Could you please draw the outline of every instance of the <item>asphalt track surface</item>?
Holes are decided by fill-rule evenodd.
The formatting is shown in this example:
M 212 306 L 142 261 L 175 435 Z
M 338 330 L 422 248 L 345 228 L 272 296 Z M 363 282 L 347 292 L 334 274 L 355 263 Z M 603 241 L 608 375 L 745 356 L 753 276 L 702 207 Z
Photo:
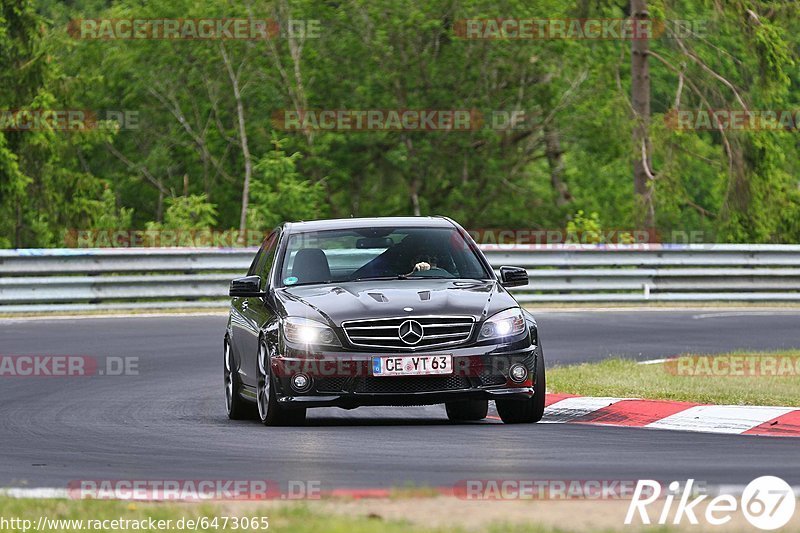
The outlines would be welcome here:
M 0 487 L 65 487 L 70 481 L 86 479 L 181 480 L 218 479 L 253 479 L 319 481 L 322 489 L 387 487 L 410 484 L 446 487 L 465 479 L 631 480 L 645 478 L 667 481 L 691 478 L 710 484 L 744 484 L 761 475 L 779 475 L 794 485 L 800 485 L 800 439 L 706 434 L 563 424 L 505 425 L 491 419 L 479 423 L 450 424 L 442 407 L 331 409 L 310 410 L 306 427 L 264 428 L 256 422 L 232 422 L 226 419 L 223 402 L 221 342 L 226 318 L 219 316 L 144 318 L 96 318 L 24 321 L 0 319 L 0 355 L 48 354 L 139 357 L 139 376 L 54 378 L 0 377 Z M 695 311 L 550 312 L 537 314 L 549 365 L 599 359 L 614 355 L 650 360 L 687 351 L 710 353 L 736 349 L 774 349 L 800 346 L 800 311 L 744 311 L 725 312 Z

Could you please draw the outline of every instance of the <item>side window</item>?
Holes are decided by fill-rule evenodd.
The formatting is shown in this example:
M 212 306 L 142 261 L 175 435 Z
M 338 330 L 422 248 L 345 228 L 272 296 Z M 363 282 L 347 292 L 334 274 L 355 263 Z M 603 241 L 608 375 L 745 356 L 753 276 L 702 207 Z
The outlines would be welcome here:
M 264 249 L 262 246 L 258 251 L 251 264 L 247 272 L 247 276 L 251 276 L 255 274 L 257 270 L 257 266 L 261 259 L 264 253 Z
M 279 231 L 274 231 L 264 242 L 258 252 L 248 272 L 248 275 L 258 275 L 262 277 L 262 282 L 268 275 L 274 261 L 277 247 Z

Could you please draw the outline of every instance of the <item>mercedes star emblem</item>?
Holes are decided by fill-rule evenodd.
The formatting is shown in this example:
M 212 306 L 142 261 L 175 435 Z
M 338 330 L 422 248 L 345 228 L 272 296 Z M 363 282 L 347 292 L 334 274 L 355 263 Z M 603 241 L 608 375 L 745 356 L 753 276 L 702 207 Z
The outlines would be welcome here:
M 405 320 L 399 327 L 398 335 L 403 342 L 409 345 L 414 345 L 420 342 L 423 337 L 423 326 L 418 322 L 414 320 Z

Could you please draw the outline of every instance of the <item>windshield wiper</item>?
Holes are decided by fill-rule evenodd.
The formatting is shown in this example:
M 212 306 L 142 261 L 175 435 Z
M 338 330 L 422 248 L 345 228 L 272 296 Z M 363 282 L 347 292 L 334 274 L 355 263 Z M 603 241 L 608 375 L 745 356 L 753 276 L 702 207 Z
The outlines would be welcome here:
M 385 276 L 381 276 L 359 277 L 348 281 L 376 281 L 399 280 L 421 280 L 442 279 L 455 280 L 460 278 L 449 276 L 443 276 L 439 275 L 433 276 L 415 276 L 407 274 L 398 274 L 400 275 Z
M 398 274 L 400 275 L 384 276 L 373 276 L 361 277 L 350 280 L 351 281 L 373 281 L 396 280 L 404 280 L 411 279 L 411 277 L 405 274 Z
M 284 283 L 283 288 L 289 288 L 306 286 L 315 285 L 326 285 L 336 283 L 334 280 L 329 280 L 325 281 L 316 281 L 297 283 L 289 285 Z

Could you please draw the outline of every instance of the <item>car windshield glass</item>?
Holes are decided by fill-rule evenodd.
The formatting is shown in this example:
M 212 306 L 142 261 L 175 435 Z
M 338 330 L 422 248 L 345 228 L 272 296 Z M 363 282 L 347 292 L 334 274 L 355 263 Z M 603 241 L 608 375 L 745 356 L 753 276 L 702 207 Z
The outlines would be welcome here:
M 280 284 L 286 286 L 386 279 L 442 278 L 447 279 L 490 279 L 489 274 L 471 246 L 455 228 L 398 227 L 394 228 L 363 228 L 347 230 L 329 230 L 294 234 L 289 237 L 280 272 Z

